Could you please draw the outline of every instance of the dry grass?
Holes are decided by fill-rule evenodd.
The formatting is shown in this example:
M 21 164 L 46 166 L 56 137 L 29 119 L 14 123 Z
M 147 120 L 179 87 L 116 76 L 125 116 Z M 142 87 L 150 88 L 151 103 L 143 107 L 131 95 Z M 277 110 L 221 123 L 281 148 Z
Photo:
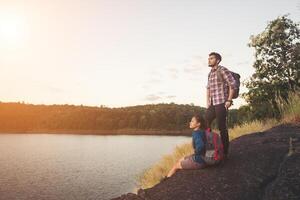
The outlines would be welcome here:
M 228 130 L 230 140 L 234 139 L 243 135 L 246 135 L 251 133 L 264 131 L 275 126 L 280 124 L 282 122 L 275 120 L 277 119 L 269 119 L 264 122 L 263 122 L 257 120 L 249 122 L 243 123 L 243 124 L 239 126 L 235 126 L 235 127 Z
M 177 144 L 174 150 L 172 154 L 164 155 L 163 155 L 162 159 L 152 166 L 144 171 L 141 175 L 137 177 L 137 179 L 139 183 L 139 187 L 143 188 L 147 188 L 151 187 L 156 184 L 159 183 L 161 178 L 168 173 L 169 169 L 171 169 L 174 164 L 180 158 L 186 155 L 193 153 L 192 143 L 185 143 L 179 146 Z
M 277 103 L 279 106 L 282 117 L 282 123 L 299 122 L 300 122 L 300 94 L 299 92 L 295 93 L 291 93 L 290 91 L 289 96 L 287 102 L 283 101 L 282 98 L 278 98 L 276 99 Z

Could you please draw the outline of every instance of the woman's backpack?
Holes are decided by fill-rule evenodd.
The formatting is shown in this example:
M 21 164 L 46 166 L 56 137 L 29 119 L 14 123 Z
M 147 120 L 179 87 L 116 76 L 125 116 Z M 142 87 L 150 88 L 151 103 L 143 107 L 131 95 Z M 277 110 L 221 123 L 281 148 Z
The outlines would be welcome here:
M 206 151 L 204 159 L 207 164 L 209 165 L 213 165 L 219 163 L 224 157 L 223 145 L 221 139 L 220 135 L 215 132 L 211 131 L 210 127 L 205 130 L 206 137 L 206 141 L 205 145 Z

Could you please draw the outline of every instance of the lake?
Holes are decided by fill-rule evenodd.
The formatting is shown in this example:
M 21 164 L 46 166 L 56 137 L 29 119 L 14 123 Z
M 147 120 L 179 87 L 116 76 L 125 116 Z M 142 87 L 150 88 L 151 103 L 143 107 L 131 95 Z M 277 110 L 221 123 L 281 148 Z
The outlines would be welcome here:
M 191 137 L 179 136 L 119 135 L 113 136 L 58 134 L 44 134 L 0 134 L 0 199 L 51 199 L 55 200 L 62 199 L 109 199 L 128 192 L 133 192 L 136 185 L 136 176 L 142 173 L 146 169 L 161 159 L 163 155 L 171 153 L 175 146 L 187 142 L 191 142 Z

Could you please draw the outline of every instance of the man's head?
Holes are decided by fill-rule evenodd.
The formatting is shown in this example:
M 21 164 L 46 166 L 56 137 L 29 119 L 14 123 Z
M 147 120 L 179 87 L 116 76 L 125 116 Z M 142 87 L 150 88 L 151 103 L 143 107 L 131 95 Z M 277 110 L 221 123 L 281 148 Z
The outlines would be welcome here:
M 211 52 L 209 55 L 208 61 L 208 65 L 211 67 L 215 66 L 219 64 L 221 62 L 222 58 L 220 54 L 215 52 Z

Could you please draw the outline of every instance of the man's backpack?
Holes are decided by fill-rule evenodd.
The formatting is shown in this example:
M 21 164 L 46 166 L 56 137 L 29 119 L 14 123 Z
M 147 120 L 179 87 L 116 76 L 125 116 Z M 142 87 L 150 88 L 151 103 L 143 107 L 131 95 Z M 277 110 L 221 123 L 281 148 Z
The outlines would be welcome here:
M 239 95 L 240 79 L 240 75 L 237 73 L 230 71 L 229 71 L 232 75 L 235 80 L 235 84 L 236 83 L 234 88 L 234 92 L 232 98 L 233 99 L 237 98 Z M 221 70 L 223 66 L 219 66 L 217 69 L 217 80 L 218 82 L 223 84 L 224 82 L 224 80 L 223 75 L 222 75 L 220 70 Z M 209 77 L 211 72 L 209 72 L 208 79 Z
M 204 158 L 205 162 L 209 165 L 213 165 L 219 163 L 224 157 L 223 143 L 222 143 L 220 135 L 215 132 L 211 131 L 210 127 L 205 130 L 206 137 L 206 141 L 205 146 L 206 150 Z

